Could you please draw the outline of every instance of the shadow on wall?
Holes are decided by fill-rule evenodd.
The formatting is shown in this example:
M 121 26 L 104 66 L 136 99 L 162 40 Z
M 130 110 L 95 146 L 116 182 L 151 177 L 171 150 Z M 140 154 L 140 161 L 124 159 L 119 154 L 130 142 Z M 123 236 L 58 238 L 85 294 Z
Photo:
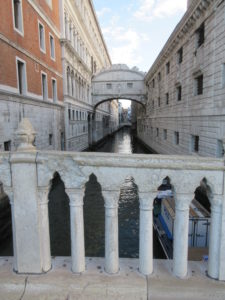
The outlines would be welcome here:
M 71 254 L 70 226 L 70 213 L 69 198 L 65 191 L 65 186 L 58 173 L 55 173 L 54 177 L 52 180 L 52 184 L 51 189 L 49 193 L 49 220 L 50 234 L 51 256 L 70 256 Z
M 105 220 L 104 201 L 102 193 L 101 185 L 98 183 L 97 178 L 94 174 L 91 174 L 88 181 L 85 186 L 84 207 L 84 219 L 85 241 L 85 255 L 95 257 L 104 257 L 104 253 L 105 249 L 104 247 L 105 243 Z

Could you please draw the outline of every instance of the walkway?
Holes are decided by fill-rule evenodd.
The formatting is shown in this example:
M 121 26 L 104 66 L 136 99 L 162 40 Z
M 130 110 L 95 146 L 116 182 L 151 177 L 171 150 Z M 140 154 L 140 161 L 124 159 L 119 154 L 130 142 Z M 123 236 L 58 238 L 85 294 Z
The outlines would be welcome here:
M 172 261 L 164 260 L 154 260 L 154 274 L 146 278 L 138 272 L 138 260 L 134 259 L 121 259 L 119 275 L 110 275 L 104 272 L 104 258 L 86 258 L 87 271 L 81 275 L 74 274 L 70 271 L 71 267 L 71 262 L 70 258 L 60 258 L 58 257 L 53 260 L 53 267 L 51 271 L 43 275 L 18 275 L 12 272 L 12 258 L 0 258 L 0 300 L 79 300 L 151 300 L 221 300 L 225 299 L 225 282 L 221 282 L 210 279 L 205 275 L 206 269 L 206 264 L 193 262 L 189 262 L 189 278 L 184 280 L 174 278 L 171 271 Z

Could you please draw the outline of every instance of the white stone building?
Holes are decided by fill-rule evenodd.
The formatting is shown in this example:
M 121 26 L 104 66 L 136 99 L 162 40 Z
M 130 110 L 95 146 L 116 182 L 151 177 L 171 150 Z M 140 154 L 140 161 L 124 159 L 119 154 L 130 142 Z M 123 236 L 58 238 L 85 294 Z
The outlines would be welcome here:
M 189 154 L 193 155 L 221 157 L 223 152 L 222 140 L 225 135 L 225 24 L 225 2 L 214 0 L 194 0 L 188 2 L 188 7 L 187 11 L 175 29 L 147 74 L 145 79 L 148 90 L 148 99 L 145 113 L 140 107 L 138 119 L 138 135 L 145 143 L 157 153 L 168 154 Z
M 72 150 L 81 151 L 85 149 L 94 142 L 96 142 L 112 131 L 111 128 L 111 110 L 113 110 L 111 103 L 107 102 L 98 106 L 95 113 L 91 95 L 91 80 L 93 75 L 105 68 L 111 66 L 111 61 L 97 19 L 92 2 L 88 0 L 82 1 L 78 0 L 74 1 L 66 0 L 61 0 L 61 35 L 63 72 L 64 84 L 63 88 L 64 92 L 65 118 L 66 150 Z M 97 130 L 97 134 L 93 133 Z

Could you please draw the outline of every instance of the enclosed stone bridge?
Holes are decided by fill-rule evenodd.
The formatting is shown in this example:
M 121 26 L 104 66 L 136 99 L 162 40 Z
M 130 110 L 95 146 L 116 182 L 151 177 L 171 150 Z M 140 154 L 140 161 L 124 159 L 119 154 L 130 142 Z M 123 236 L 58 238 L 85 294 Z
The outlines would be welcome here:
M 116 65 L 112 65 L 110 68 L 103 71 L 94 76 L 92 80 L 92 97 L 94 106 L 96 107 L 100 104 L 106 101 L 116 99 L 126 99 L 135 101 L 145 106 L 147 98 L 146 93 L 146 87 L 144 81 L 145 74 L 137 70 L 136 68 L 130 69 L 125 65 L 121 64 Z

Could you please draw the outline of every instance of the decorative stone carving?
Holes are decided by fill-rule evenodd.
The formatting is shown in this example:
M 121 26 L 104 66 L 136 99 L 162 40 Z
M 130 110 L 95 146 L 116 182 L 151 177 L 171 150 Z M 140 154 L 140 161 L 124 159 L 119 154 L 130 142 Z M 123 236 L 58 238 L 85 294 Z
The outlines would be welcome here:
M 65 188 L 70 189 L 70 188 L 75 189 L 83 188 L 88 179 L 82 172 L 80 167 L 77 163 L 73 158 L 74 157 L 59 154 L 55 155 L 54 154 L 50 155 L 49 153 L 39 154 L 39 152 L 37 158 L 38 180 L 38 186 L 47 186 L 57 171 L 65 184 Z
M 36 149 L 35 145 L 34 147 L 33 145 L 35 138 L 36 134 L 30 121 L 26 118 L 24 118 L 19 124 L 17 131 L 15 132 L 16 138 L 19 144 L 17 150 L 18 151 L 35 151 Z

